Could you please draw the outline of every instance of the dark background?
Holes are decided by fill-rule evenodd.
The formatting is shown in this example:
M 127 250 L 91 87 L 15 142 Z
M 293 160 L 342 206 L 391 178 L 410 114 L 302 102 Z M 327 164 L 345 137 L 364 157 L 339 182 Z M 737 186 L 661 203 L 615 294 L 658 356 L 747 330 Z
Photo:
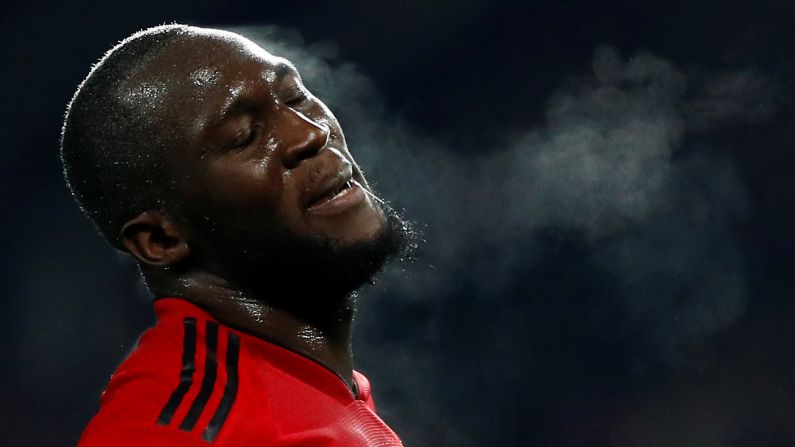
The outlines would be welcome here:
M 336 110 L 350 140 L 382 192 L 422 228 L 426 241 L 413 262 L 392 268 L 377 286 L 362 290 L 356 337 L 357 366 L 371 378 L 382 415 L 409 445 L 468 446 L 795 446 L 794 246 L 795 122 L 792 112 L 795 36 L 795 3 L 783 1 L 609 1 L 567 0 L 518 2 L 420 0 L 384 2 L 95 2 L 6 6 L 2 19 L 3 47 L 2 172 L 0 231 L 4 312 L 0 335 L 0 445 L 73 445 L 94 411 L 109 375 L 153 317 L 134 265 L 105 245 L 71 200 L 61 178 L 56 146 L 64 109 L 78 83 L 104 51 L 137 29 L 171 21 L 210 26 L 271 25 L 269 37 L 293 46 L 308 83 Z M 585 147 L 597 162 L 543 162 L 574 147 Z M 330 79 L 312 78 L 311 58 L 319 58 Z M 632 155 L 648 148 L 664 148 L 645 158 Z M 662 171 L 664 188 L 650 181 Z

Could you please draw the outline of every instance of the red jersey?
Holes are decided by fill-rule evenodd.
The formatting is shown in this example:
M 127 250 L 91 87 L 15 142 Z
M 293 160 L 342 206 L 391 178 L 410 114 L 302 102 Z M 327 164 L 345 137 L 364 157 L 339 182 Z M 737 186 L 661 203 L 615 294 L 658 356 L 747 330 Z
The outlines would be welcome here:
M 306 357 L 223 325 L 202 309 L 182 299 L 168 298 L 155 301 L 157 324 L 145 332 L 134 351 L 115 372 L 102 396 L 100 409 L 82 435 L 78 447 L 192 447 L 303 446 L 402 446 L 400 440 L 376 414 L 368 380 L 358 372 L 353 373 L 359 396 L 354 396 L 342 379 L 330 370 Z

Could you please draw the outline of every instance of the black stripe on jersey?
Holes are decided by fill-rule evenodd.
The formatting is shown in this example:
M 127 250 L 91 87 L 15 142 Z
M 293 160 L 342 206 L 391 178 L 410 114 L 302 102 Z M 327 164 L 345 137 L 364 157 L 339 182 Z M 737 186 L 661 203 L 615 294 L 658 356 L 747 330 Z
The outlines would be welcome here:
M 179 427 L 180 429 L 188 432 L 193 429 L 205 407 L 212 393 L 215 384 L 217 373 L 217 366 L 216 351 L 218 339 L 218 324 L 211 321 L 206 321 L 206 345 L 204 371 L 204 376 L 202 380 L 201 387 L 185 417 Z
M 227 379 L 222 398 L 214 415 L 205 430 L 202 438 L 208 442 L 212 442 L 215 438 L 223 425 L 230 411 L 236 397 L 238 383 L 239 337 L 235 334 L 229 331 L 228 336 L 226 358 Z
M 180 372 L 180 381 L 163 408 L 158 418 L 157 423 L 163 425 L 168 425 L 181 402 L 184 396 L 191 387 L 195 370 L 195 364 L 196 342 L 197 335 L 196 328 L 196 318 L 188 317 L 183 320 L 183 327 L 184 331 L 183 336 L 182 366 Z

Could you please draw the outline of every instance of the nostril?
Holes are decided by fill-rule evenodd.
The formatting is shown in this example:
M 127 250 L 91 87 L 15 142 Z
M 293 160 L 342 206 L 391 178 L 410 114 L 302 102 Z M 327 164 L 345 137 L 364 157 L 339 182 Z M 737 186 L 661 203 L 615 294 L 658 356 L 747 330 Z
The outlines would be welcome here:
M 328 140 L 327 138 L 308 138 L 303 142 L 288 150 L 285 159 L 285 164 L 288 169 L 292 169 L 298 166 L 303 161 L 315 156 L 325 147 Z
M 298 153 L 296 155 L 294 158 L 294 162 L 297 166 L 300 162 L 304 160 L 312 157 L 318 153 L 320 148 L 315 149 L 317 150 L 305 150 Z

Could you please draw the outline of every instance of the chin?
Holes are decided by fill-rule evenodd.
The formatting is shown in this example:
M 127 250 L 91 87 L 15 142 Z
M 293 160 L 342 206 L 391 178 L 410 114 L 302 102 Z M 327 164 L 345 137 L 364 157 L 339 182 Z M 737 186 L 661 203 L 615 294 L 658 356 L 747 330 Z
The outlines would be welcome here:
M 277 226 L 264 231 L 259 226 L 248 231 L 220 226 L 217 232 L 208 231 L 205 235 L 213 246 L 219 273 L 231 283 L 256 292 L 276 305 L 298 313 L 314 306 L 324 307 L 323 303 L 345 303 L 342 299 L 373 278 L 390 259 L 404 256 L 414 244 L 414 235 L 409 224 L 387 205 L 362 211 L 348 219 L 318 219 L 310 230 L 301 233 Z M 220 233 L 225 238 L 217 238 Z
M 360 244 L 375 240 L 386 230 L 389 224 L 386 213 L 382 210 L 374 206 L 368 206 L 366 210 L 363 210 L 345 219 L 331 220 L 322 226 L 321 230 L 317 236 L 328 241 L 334 245 L 341 246 L 347 246 Z

